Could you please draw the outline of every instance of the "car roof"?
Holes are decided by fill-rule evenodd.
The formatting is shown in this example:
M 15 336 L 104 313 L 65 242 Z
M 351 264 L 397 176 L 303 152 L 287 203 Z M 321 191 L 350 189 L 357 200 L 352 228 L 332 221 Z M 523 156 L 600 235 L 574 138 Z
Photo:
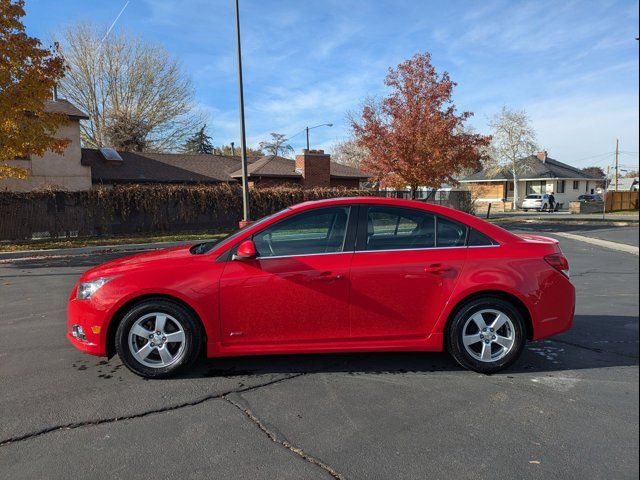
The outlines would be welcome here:
M 309 201 L 291 206 L 291 211 L 301 211 L 316 208 L 335 205 L 375 205 L 392 206 L 424 210 L 436 214 L 444 216 L 468 225 L 489 236 L 500 243 L 506 243 L 512 241 L 520 241 L 519 237 L 494 224 L 485 221 L 477 217 L 449 207 L 415 200 L 367 196 L 362 196 L 358 197 L 342 197 Z

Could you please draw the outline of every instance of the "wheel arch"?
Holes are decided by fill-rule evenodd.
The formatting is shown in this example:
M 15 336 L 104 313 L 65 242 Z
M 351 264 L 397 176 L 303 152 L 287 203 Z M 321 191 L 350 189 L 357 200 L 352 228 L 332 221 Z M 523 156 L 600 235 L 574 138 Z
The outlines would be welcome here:
M 444 325 L 443 330 L 444 336 L 448 335 L 448 328 L 450 323 L 458 312 L 467 304 L 479 298 L 488 297 L 496 297 L 506 301 L 512 304 L 524 318 L 526 327 L 526 336 L 527 340 L 532 340 L 533 336 L 533 325 L 531 313 L 524 302 L 514 294 L 501 290 L 482 290 L 470 294 L 459 300 L 451 310 Z
M 206 345 L 207 337 L 207 332 L 201 317 L 195 309 L 185 301 L 177 297 L 167 294 L 148 293 L 137 296 L 128 300 L 124 303 L 114 312 L 108 325 L 105 342 L 105 349 L 108 358 L 114 357 L 115 353 L 115 335 L 119 325 L 128 310 L 140 303 L 151 300 L 160 300 L 172 302 L 188 310 L 197 320 L 200 325 L 203 340 Z

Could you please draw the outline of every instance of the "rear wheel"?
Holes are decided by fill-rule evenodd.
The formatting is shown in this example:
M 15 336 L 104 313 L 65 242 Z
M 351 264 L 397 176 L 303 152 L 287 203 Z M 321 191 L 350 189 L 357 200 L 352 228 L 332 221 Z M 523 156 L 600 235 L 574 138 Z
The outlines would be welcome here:
M 164 378 L 172 375 L 191 364 L 199 356 L 203 337 L 198 319 L 188 310 L 180 305 L 163 299 L 152 299 L 135 305 L 125 315 L 119 325 L 115 335 L 116 350 L 123 363 L 134 373 L 147 378 Z
M 509 302 L 497 297 L 485 297 L 476 299 L 463 306 L 456 314 L 450 323 L 447 334 L 447 348 L 456 361 L 464 367 L 482 373 L 493 373 L 508 367 L 516 361 L 523 350 L 526 339 L 526 331 L 525 322 L 519 311 Z

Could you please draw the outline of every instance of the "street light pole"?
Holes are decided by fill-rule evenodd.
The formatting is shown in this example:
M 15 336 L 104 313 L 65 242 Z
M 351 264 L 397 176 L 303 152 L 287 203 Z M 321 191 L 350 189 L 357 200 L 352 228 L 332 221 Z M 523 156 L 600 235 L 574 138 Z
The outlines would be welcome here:
M 305 127 L 306 135 L 306 148 L 308 152 L 310 149 L 310 143 L 309 130 L 320 127 L 325 126 L 331 127 L 334 125 L 331 123 L 324 123 L 326 124 L 322 124 L 311 127 Z
M 235 16 L 236 26 L 237 48 L 238 77 L 239 99 L 240 125 L 241 157 L 242 190 L 243 202 L 243 222 L 249 222 L 250 215 L 249 202 L 248 177 L 245 126 L 244 103 L 242 67 L 241 42 L 240 27 L 239 4 L 239 0 L 235 0 Z

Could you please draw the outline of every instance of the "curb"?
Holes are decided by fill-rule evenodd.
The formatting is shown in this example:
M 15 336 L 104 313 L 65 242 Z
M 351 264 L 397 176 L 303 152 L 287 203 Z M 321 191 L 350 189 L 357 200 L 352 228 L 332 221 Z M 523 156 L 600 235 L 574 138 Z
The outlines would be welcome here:
M 94 246 L 88 247 L 79 247 L 59 249 L 25 250 L 10 252 L 0 252 L 0 263 L 7 261 L 32 259 L 51 258 L 74 256 L 102 255 L 113 253 L 137 253 L 146 251 L 198 243 L 198 239 L 189 241 L 134 244 Z

